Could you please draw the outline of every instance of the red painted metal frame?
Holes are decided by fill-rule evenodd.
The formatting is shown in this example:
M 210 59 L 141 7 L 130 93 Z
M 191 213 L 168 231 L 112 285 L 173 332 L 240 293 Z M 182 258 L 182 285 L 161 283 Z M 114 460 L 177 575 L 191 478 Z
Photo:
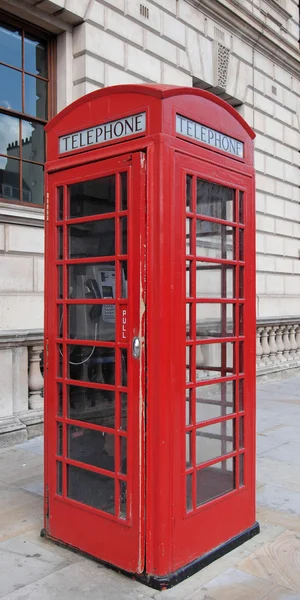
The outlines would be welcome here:
M 70 172 L 75 179 L 88 172 L 101 173 L 101 161 L 111 159 L 116 166 L 128 153 L 133 155 L 132 175 L 134 179 L 132 205 L 135 227 L 133 244 L 139 249 L 135 258 L 135 272 L 146 289 L 146 342 L 142 365 L 145 375 L 139 379 L 140 389 L 132 404 L 140 407 L 142 397 L 146 404 L 146 437 L 139 436 L 138 455 L 145 458 L 139 464 L 133 451 L 130 458 L 136 477 L 136 507 L 141 534 L 139 547 L 120 543 L 121 523 L 106 519 L 110 533 L 109 550 L 101 551 L 94 539 L 96 517 L 94 512 L 84 506 L 76 511 L 78 525 L 76 537 L 72 535 L 71 514 L 67 508 L 53 513 L 50 500 L 51 522 L 45 525 L 50 535 L 55 528 L 57 538 L 127 570 L 157 576 L 168 575 L 255 524 L 255 517 L 255 223 L 253 145 L 254 133 L 237 112 L 220 99 L 204 91 L 170 86 L 130 85 L 99 90 L 75 102 L 48 124 L 48 158 L 47 169 L 50 186 L 50 205 L 53 201 L 53 182 L 65 184 Z M 245 419 L 245 485 L 187 515 L 185 511 L 185 389 L 185 351 L 186 343 L 185 310 L 185 194 L 182 178 L 186 172 L 244 191 L 245 210 L 244 345 L 244 409 Z M 142 111 L 147 112 L 147 128 L 144 136 L 111 143 L 60 158 L 58 154 L 58 139 L 61 135 Z M 176 135 L 175 126 L 176 112 L 244 142 L 244 159 L 237 159 L 222 152 Z M 53 459 L 54 420 L 50 397 L 56 394 L 49 374 L 54 372 L 53 357 L 50 351 L 46 404 L 46 434 L 49 441 L 46 452 L 46 485 L 53 485 L 51 466 Z M 51 233 L 54 226 L 51 208 L 46 237 L 48 260 L 46 268 L 47 330 L 51 333 L 53 326 L 51 307 L 55 301 L 53 294 L 53 260 L 55 249 Z M 143 237 L 144 209 L 140 206 L 143 196 L 145 175 L 142 167 L 133 168 L 135 154 L 140 157 L 143 150 L 147 161 L 147 184 L 146 191 L 147 217 L 146 238 Z M 144 315 L 144 302 L 140 298 L 140 285 L 134 284 L 135 303 Z M 142 410 L 133 418 L 139 433 L 143 432 L 144 415 Z M 147 248 L 145 272 L 143 260 L 145 243 Z M 228 375 L 227 380 L 236 379 L 233 373 Z M 128 345 L 134 335 L 131 328 Z M 223 341 L 236 340 L 234 336 Z

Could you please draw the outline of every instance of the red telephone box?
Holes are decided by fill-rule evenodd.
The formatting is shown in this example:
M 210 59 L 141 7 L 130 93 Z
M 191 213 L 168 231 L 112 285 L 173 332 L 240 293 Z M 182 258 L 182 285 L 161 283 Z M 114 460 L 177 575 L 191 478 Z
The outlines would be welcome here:
M 170 587 L 260 531 L 255 519 L 255 206 L 254 202 L 253 131 L 230 105 L 203 90 L 159 85 L 127 85 L 98 90 L 72 103 L 47 125 L 46 207 L 45 478 L 45 533 L 50 539 L 69 545 L 142 580 L 156 588 Z

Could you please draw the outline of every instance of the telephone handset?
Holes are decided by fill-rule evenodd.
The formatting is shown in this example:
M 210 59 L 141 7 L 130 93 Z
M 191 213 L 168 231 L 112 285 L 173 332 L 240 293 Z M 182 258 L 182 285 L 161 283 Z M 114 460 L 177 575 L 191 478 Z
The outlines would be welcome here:
M 113 299 L 115 296 L 115 273 L 113 269 L 108 270 L 104 268 L 98 270 L 98 282 L 96 279 L 92 278 L 87 279 L 85 283 L 85 296 L 97 299 Z M 105 305 L 94 305 L 90 311 L 90 317 L 93 321 L 97 321 L 101 316 L 105 323 L 115 323 L 115 306 L 111 304 Z

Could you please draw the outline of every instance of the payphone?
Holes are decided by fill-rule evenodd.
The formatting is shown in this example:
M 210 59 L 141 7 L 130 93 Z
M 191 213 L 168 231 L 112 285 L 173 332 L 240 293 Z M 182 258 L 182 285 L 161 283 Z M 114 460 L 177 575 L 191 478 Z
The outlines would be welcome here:
M 45 536 L 96 558 L 159 589 L 172 586 L 260 531 L 255 518 L 255 217 L 253 151 L 254 132 L 232 107 L 206 91 L 162 85 L 129 85 L 102 89 L 81 98 L 65 109 L 47 125 L 48 160 L 46 167 L 45 387 Z

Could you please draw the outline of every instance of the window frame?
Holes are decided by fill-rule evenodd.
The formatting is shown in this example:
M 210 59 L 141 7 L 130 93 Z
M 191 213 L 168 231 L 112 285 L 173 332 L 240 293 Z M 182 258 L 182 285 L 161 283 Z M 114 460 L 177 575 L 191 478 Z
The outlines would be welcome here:
M 47 63 L 48 73 L 47 78 L 40 78 L 44 80 L 47 79 L 47 112 L 46 119 L 42 119 L 19 111 L 8 109 L 4 107 L 0 106 L 0 113 L 4 114 L 8 116 L 17 118 L 22 121 L 35 122 L 44 126 L 48 123 L 49 120 L 55 116 L 57 107 L 56 99 L 57 97 L 57 86 L 56 75 L 57 69 L 56 40 L 56 36 L 52 33 L 32 25 L 25 20 L 21 20 L 0 9 L 0 19 L 3 26 L 11 26 L 22 30 L 22 36 L 25 33 L 35 36 L 47 44 Z M 0 203 L 4 203 L 9 205 L 16 206 L 32 207 L 36 210 L 44 211 L 44 203 L 25 202 L 21 196 L 20 200 L 1 197 Z M 37 163 L 34 161 L 25 161 L 31 164 L 41 164 L 45 165 L 47 158 L 47 152 L 45 147 L 45 163 Z M 24 94 L 24 78 L 22 78 L 22 98 Z M 22 64 L 22 69 L 15 69 L 20 72 L 25 73 L 24 64 Z M 11 65 L 4 63 L 0 63 L 10 68 Z M 22 160 L 20 156 L 20 164 Z

